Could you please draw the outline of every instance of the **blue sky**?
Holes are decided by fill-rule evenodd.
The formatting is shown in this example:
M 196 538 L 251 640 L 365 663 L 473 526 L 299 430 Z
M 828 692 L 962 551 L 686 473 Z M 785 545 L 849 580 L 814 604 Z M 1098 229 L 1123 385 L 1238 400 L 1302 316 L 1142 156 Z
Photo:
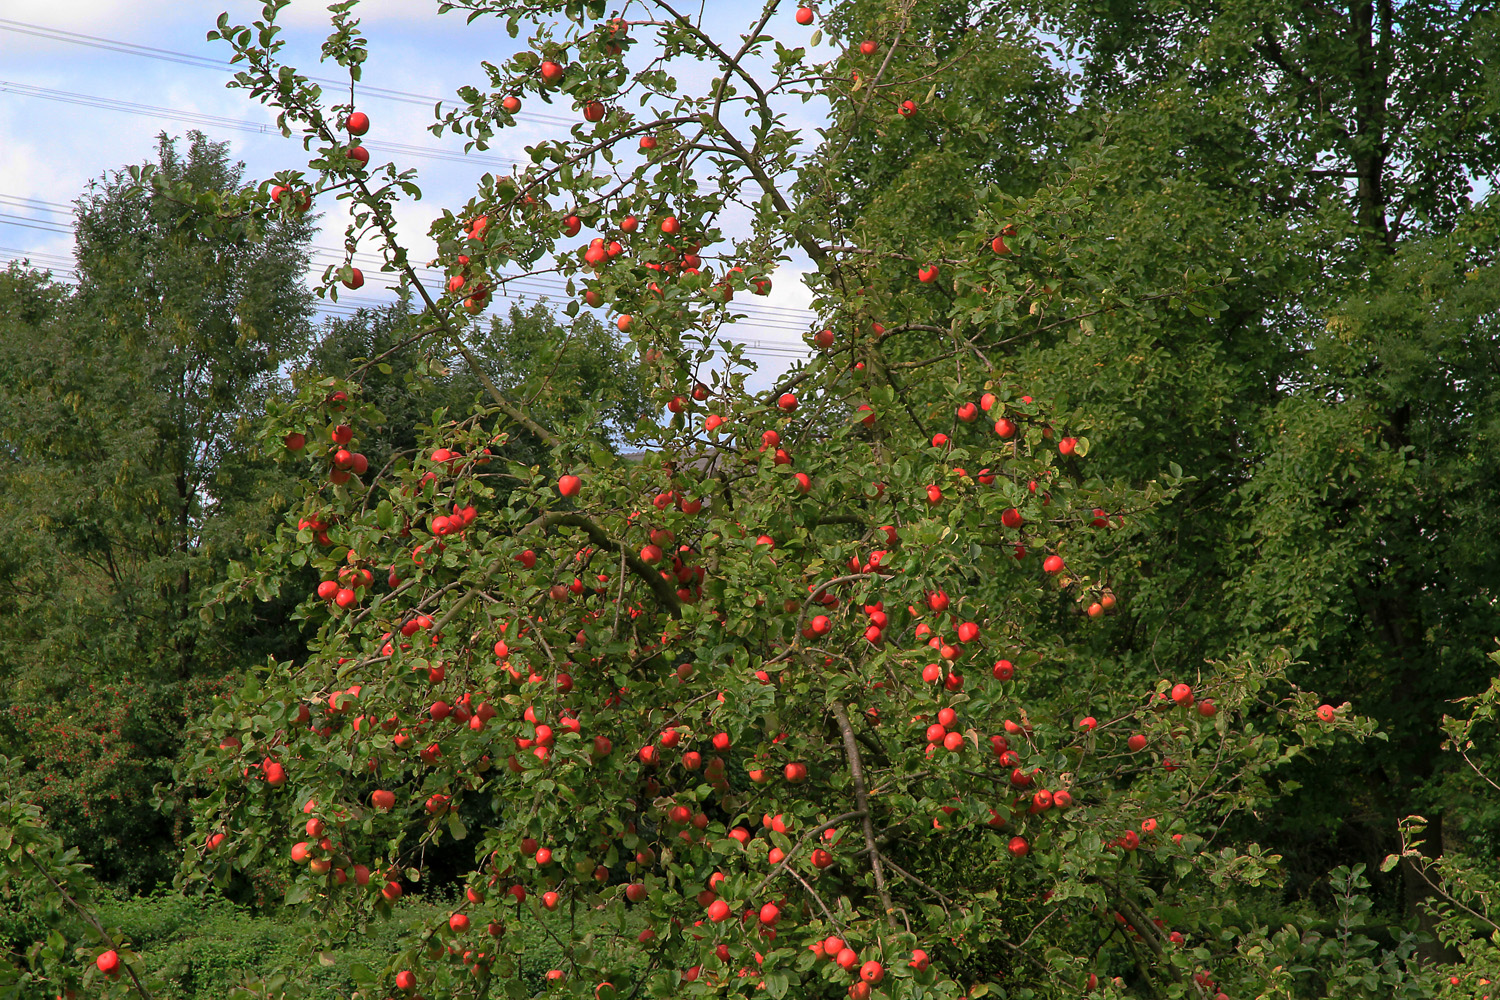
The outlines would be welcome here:
M 127 164 L 151 160 L 159 131 L 179 135 L 196 126 L 214 139 L 227 139 L 250 180 L 266 177 L 278 169 L 306 165 L 300 142 L 277 134 L 271 111 L 228 88 L 227 45 L 205 40 L 220 10 L 228 10 L 234 23 L 247 23 L 259 14 L 261 4 L 232 0 L 0 0 L 0 263 L 23 256 L 64 276 L 73 258 L 68 226 L 71 203 L 93 179 Z M 460 84 L 483 85 L 480 59 L 499 63 L 525 44 L 525 35 L 512 40 L 498 21 L 487 18 L 466 26 L 463 11 L 438 16 L 436 0 L 366 0 L 359 8 L 370 49 L 364 83 L 422 97 L 449 98 Z M 520 126 L 482 157 L 463 157 L 460 137 L 439 140 L 428 131 L 433 105 L 369 95 L 359 102 L 373 120 L 366 142 L 379 157 L 381 140 L 448 155 L 439 159 L 406 150 L 388 150 L 388 158 L 419 171 L 424 199 L 399 210 L 398 223 L 421 261 L 436 255 L 425 235 L 431 215 L 468 201 L 482 172 L 508 173 L 507 163 L 529 141 L 564 134 L 574 120 L 567 105 L 529 101 Z M 814 320 L 796 259 L 779 271 L 770 296 L 743 304 L 746 317 L 735 328 L 762 371 L 754 382 L 766 384 L 793 359 L 808 354 L 800 335 Z M 326 3 L 295 0 L 282 16 L 290 61 L 312 76 L 337 76 L 338 66 L 318 66 L 316 55 L 327 29 Z M 702 7 L 705 24 L 719 37 L 735 38 L 758 12 L 759 6 L 711 0 Z M 365 289 L 341 294 L 336 313 L 389 298 L 383 278 L 367 257 Z M 316 269 L 334 260 L 342 240 L 342 220 L 330 210 L 314 243 Z M 813 30 L 794 23 L 792 3 L 783 3 L 768 30 L 789 43 L 806 44 Z M 539 280 L 523 289 L 527 297 L 563 298 L 560 285 Z M 819 123 L 814 105 L 794 111 L 809 128 Z

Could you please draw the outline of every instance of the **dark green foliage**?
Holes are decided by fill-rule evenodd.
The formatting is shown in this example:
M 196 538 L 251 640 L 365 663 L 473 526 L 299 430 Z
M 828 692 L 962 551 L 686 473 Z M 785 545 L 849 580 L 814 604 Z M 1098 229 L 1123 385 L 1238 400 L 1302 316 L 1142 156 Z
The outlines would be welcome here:
M 16 534 L 0 565 L 0 654 L 5 689 L 0 748 L 18 762 L 9 779 L 47 806 L 47 819 L 109 877 L 144 886 L 166 875 L 172 862 L 171 818 L 152 811 L 150 789 L 169 775 L 193 688 L 236 669 L 247 654 L 292 654 L 299 639 L 279 624 L 275 607 L 240 614 L 225 626 L 204 629 L 196 612 L 198 589 L 219 574 L 226 559 L 266 540 L 275 509 L 286 503 L 287 481 L 250 455 L 248 427 L 287 359 L 302 348 L 310 331 L 309 297 L 297 279 L 305 265 L 306 224 L 277 222 L 254 238 L 205 237 L 189 224 L 193 214 L 159 188 L 137 185 L 123 171 L 96 185 L 78 202 L 78 288 L 69 290 L 13 268 L 5 278 L 0 313 L 0 516 L 27 529 Z M 156 171 L 162 182 L 204 191 L 234 190 L 241 176 L 224 147 L 194 134 L 185 155 L 163 137 Z

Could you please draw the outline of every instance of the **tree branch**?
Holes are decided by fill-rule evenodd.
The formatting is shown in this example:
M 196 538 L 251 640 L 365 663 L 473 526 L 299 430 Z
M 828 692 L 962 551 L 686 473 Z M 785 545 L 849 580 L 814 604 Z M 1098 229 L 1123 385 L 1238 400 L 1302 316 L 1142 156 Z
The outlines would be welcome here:
M 898 929 L 895 916 L 895 910 L 886 881 L 882 858 L 875 841 L 863 771 L 857 743 L 844 706 L 835 700 L 831 708 L 840 728 L 854 787 L 857 808 L 862 814 L 862 831 L 866 846 L 870 854 L 875 885 L 885 911 L 888 923 L 893 931 Z
M 575 512 L 551 511 L 535 519 L 522 528 L 520 533 L 539 528 L 543 529 L 560 526 L 576 527 L 584 531 L 595 545 L 610 552 L 620 552 L 626 565 L 649 586 L 660 603 L 665 606 L 674 618 L 681 618 L 682 606 L 676 592 L 661 575 L 637 555 L 631 552 L 620 542 L 613 539 L 598 525 L 583 515 Z
M 24 851 L 25 855 L 38 872 L 53 888 L 65 900 L 91 925 L 108 948 L 117 952 L 119 947 L 94 915 L 83 907 L 62 885 L 55 880 L 30 851 Z M 152 995 L 139 980 L 129 963 L 121 961 L 137 993 L 145 1000 L 153 1000 Z

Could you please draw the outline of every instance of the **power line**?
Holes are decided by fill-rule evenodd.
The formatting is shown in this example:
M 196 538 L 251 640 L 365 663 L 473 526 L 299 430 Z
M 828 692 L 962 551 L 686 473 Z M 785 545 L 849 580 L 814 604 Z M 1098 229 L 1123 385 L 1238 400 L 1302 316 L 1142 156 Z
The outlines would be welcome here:
M 66 214 L 71 216 L 74 206 L 32 198 L 0 194 L 0 202 L 8 202 L 17 203 L 27 206 L 39 206 L 39 210 L 52 212 L 52 214 Z
M 0 225 L 13 226 L 34 229 L 61 234 L 73 232 L 71 227 L 65 227 L 52 223 L 40 220 L 33 220 L 23 216 L 0 213 Z
M 20 250 L 16 248 L 0 246 L 0 254 L 10 254 L 0 258 L 0 267 L 15 262 L 27 261 L 58 276 L 77 279 L 77 272 L 72 262 L 60 255 Z M 759 340 L 736 341 L 746 354 L 772 360 L 804 360 L 810 358 L 812 352 Z M 350 318 L 361 310 L 374 310 L 391 303 L 387 302 L 335 302 L 319 301 L 312 306 L 314 312 L 326 318 Z M 48 260 L 58 262 L 49 264 Z
M 0 79 L 0 92 L 8 92 L 23 96 L 100 109 L 183 122 L 189 124 L 230 129 L 253 134 L 282 136 L 280 129 L 270 124 L 262 124 L 210 114 L 135 103 L 8 81 Z M 376 141 L 365 145 L 374 152 L 388 150 L 422 158 L 494 166 L 508 167 L 518 165 L 521 161 L 481 154 L 467 154 L 449 150 L 439 150 L 389 141 Z
M 236 69 L 230 63 L 207 57 L 75 32 L 0 17 L 0 30 L 7 30 L 57 41 L 223 72 Z M 360 84 L 355 85 L 361 93 L 391 101 L 433 107 L 444 99 L 399 90 Z M 571 126 L 577 122 L 556 116 L 522 111 L 515 117 Z M 350 81 L 316 76 L 307 76 L 310 81 L 341 87 L 347 86 Z
M 811 311 L 748 302 L 736 307 L 736 312 L 757 323 L 768 328 L 802 332 L 815 317 Z M 528 276 L 520 278 L 513 278 L 506 284 L 539 291 L 565 294 L 566 280 L 558 277 Z M 17 202 L 40 206 L 34 210 L 56 215 L 71 214 L 71 210 L 59 203 L 0 194 L 0 203 Z M 309 248 L 312 256 L 325 262 L 342 264 L 346 253 L 340 248 L 313 245 Z M 383 266 L 385 260 L 381 255 L 370 252 L 356 252 L 350 257 L 355 264 L 373 268 Z M 446 274 L 443 269 L 414 265 L 415 270 L 439 280 Z M 72 230 L 50 229 L 46 231 L 66 232 Z

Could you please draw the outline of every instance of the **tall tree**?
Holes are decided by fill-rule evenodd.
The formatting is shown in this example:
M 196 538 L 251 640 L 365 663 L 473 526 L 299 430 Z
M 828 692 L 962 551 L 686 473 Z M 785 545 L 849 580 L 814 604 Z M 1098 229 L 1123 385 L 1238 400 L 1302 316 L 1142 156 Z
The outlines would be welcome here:
M 309 229 L 306 221 L 284 216 L 233 234 L 203 232 L 196 197 L 235 193 L 242 175 L 223 145 L 193 133 L 185 148 L 163 135 L 156 163 L 137 177 L 121 170 L 93 184 L 77 208 L 77 288 L 44 285 L 11 273 L 0 346 L 0 435 L 6 454 L 0 473 L 0 506 L 9 522 L 30 526 L 4 566 L 0 665 L 6 675 L 4 749 L 20 768 L 12 775 L 47 805 L 47 818 L 109 875 L 158 878 L 172 846 L 168 820 L 152 811 L 150 788 L 168 773 L 186 716 L 206 683 L 222 677 L 247 647 L 289 654 L 299 641 L 275 612 L 239 617 L 228 628 L 203 626 L 196 607 L 198 588 L 219 576 L 229 557 L 270 536 L 272 506 L 289 483 L 250 455 L 248 426 L 287 360 L 304 347 L 311 329 L 310 294 L 300 284 Z

